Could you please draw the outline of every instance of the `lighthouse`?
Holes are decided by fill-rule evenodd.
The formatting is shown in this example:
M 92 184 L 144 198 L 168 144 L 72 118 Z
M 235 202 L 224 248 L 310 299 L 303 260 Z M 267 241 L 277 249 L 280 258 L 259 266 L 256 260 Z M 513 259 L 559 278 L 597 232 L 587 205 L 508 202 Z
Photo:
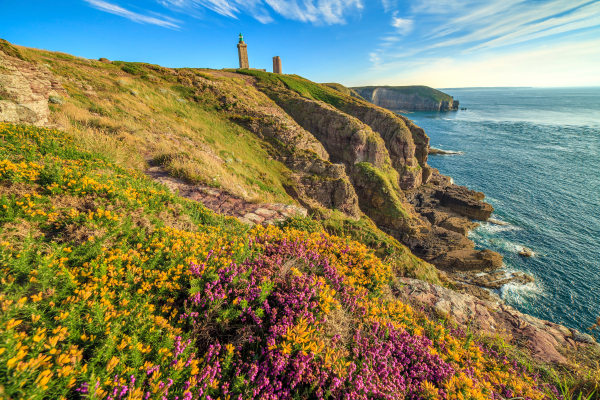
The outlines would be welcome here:
M 243 36 L 240 32 L 239 37 L 239 42 L 237 46 L 238 50 L 239 62 L 239 68 L 242 69 L 249 69 L 249 63 L 248 59 L 247 46 L 244 41 Z

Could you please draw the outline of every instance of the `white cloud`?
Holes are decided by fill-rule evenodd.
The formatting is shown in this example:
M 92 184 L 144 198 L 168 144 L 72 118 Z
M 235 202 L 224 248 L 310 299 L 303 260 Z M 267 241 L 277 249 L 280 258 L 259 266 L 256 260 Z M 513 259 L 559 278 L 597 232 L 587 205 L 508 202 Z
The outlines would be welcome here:
M 397 6 L 397 0 L 382 0 L 382 5 L 383 3 L 384 10 L 386 13 L 396 8 Z
M 500 37 L 474 47 L 469 50 L 475 50 L 485 48 L 489 48 L 514 44 L 547 36 L 600 25 L 600 3 L 595 3 L 588 6 L 585 6 L 565 15 L 558 17 L 553 17 L 544 21 L 536 23 L 532 23 L 514 32 L 508 33 Z
M 479 8 L 475 8 L 469 13 L 465 13 L 448 21 L 436 29 L 440 32 L 457 32 L 462 33 L 450 39 L 437 43 L 435 47 L 466 44 L 488 40 L 497 40 L 503 37 L 511 37 L 522 36 L 544 30 L 570 22 L 585 19 L 600 12 L 599 3 L 585 6 L 590 0 L 557 0 L 546 3 L 534 3 L 521 0 L 507 0 L 503 2 L 495 2 L 491 4 L 486 4 Z M 432 37 L 440 37 L 449 36 L 439 34 Z
M 273 21 L 269 11 L 274 12 L 288 19 L 315 24 L 345 24 L 347 15 L 363 8 L 361 0 L 161 0 L 162 4 L 172 8 L 189 9 L 205 8 L 224 16 L 237 19 L 240 14 L 249 14 L 264 24 Z
M 149 16 L 136 13 L 123 8 L 117 5 L 100 0 L 84 0 L 94 8 L 129 19 L 134 22 L 139 23 L 144 23 L 156 25 L 172 29 L 178 29 L 181 22 L 177 20 L 157 13 L 153 13 L 156 17 Z
M 413 28 L 413 22 L 415 21 L 408 19 L 398 18 L 394 16 L 393 18 L 392 16 L 392 26 L 396 28 L 398 32 L 399 33 L 403 35 L 409 33 Z
M 455 57 L 462 53 L 478 53 L 502 47 L 504 52 L 516 51 L 528 42 L 543 39 L 545 43 L 575 34 L 582 29 L 600 27 L 600 2 L 588 0 L 554 0 L 544 1 L 522 0 L 417 0 L 403 18 L 397 18 L 395 13 L 392 22 L 393 31 L 385 32 L 378 47 L 373 52 L 378 54 L 378 62 L 373 64 L 374 68 L 385 69 L 398 68 L 397 56 L 411 54 L 411 62 L 430 63 L 441 58 Z M 410 41 L 403 37 L 412 28 Z M 419 25 L 410 26 L 409 21 L 419 21 Z M 400 39 L 394 41 L 393 37 Z

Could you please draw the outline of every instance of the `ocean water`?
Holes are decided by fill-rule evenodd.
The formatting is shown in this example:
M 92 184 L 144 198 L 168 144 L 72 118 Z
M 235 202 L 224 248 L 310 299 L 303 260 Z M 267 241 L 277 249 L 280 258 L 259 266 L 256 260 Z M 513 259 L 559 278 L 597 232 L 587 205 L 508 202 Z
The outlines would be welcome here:
M 460 101 L 460 106 L 468 109 L 451 112 L 419 112 L 404 114 L 425 130 L 431 139 L 431 147 L 464 152 L 460 155 L 429 156 L 429 164 L 454 179 L 455 183 L 483 192 L 495 210 L 493 217 L 508 222 L 506 227 L 483 222 L 470 236 L 479 248 L 489 248 L 504 255 L 505 269 L 526 272 L 536 277 L 535 283 L 527 285 L 506 285 L 500 293 L 505 301 L 523 312 L 586 332 L 600 314 L 600 87 L 560 89 L 449 89 L 444 91 Z M 536 257 L 524 258 L 517 254 L 525 247 L 534 251 Z

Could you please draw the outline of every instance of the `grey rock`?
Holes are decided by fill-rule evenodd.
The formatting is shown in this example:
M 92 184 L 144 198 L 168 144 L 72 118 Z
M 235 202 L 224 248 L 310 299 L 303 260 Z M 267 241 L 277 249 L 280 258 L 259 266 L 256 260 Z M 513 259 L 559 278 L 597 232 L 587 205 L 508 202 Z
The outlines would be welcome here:
M 570 329 L 572 336 L 573 341 L 589 344 L 595 344 L 596 342 L 594 338 L 590 335 L 588 334 L 582 333 L 574 329 Z
M 63 100 L 61 97 L 57 96 L 50 96 L 48 100 L 50 103 L 55 104 L 61 105 L 63 104 Z

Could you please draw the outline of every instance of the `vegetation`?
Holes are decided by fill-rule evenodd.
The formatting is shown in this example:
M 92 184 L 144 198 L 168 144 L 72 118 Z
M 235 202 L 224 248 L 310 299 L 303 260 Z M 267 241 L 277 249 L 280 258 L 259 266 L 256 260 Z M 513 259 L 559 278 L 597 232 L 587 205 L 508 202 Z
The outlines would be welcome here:
M 122 165 L 142 171 L 155 159 L 171 174 L 186 180 L 222 188 L 249 201 L 294 203 L 284 189 L 289 171 L 285 166 L 270 158 L 271 146 L 215 110 L 218 102 L 212 95 L 197 100 L 195 94 L 180 82 L 179 71 L 144 63 L 114 62 L 110 63 L 86 60 L 63 54 L 12 46 L 26 59 L 49 66 L 52 72 L 61 77 L 68 95 L 62 105 L 52 105 L 51 122 L 76 134 L 85 148 L 93 152 L 105 149 L 109 158 Z M 231 79 L 211 77 L 214 81 L 231 81 Z M 201 71 L 196 71 L 197 76 L 210 77 Z M 220 157 L 226 151 L 228 157 Z
M 367 180 L 375 193 L 374 197 L 382 200 L 382 204 L 378 204 L 375 210 L 376 213 L 386 215 L 393 217 L 406 218 L 410 217 L 399 198 L 397 188 L 395 188 L 392 182 L 397 182 L 397 179 L 392 179 L 386 174 L 369 163 L 365 162 L 357 163 L 358 172 Z M 396 172 L 390 168 L 390 173 Z M 384 202 L 384 199 L 389 200 Z
M 355 222 L 330 209 L 311 219 L 294 217 L 277 226 L 250 228 L 235 219 L 216 215 L 198 203 L 178 197 L 142 174 L 150 160 L 178 177 L 222 187 L 249 200 L 292 202 L 284 190 L 287 168 L 270 158 L 275 145 L 256 136 L 221 112 L 241 101 L 239 97 L 217 101 L 214 94 L 190 89 L 189 73 L 206 80 L 206 85 L 234 83 L 251 98 L 253 88 L 240 85 L 241 79 L 200 70 L 172 70 L 149 64 L 89 61 L 68 55 L 15 47 L 24 59 L 49 65 L 53 72 L 63 77 L 68 95 L 62 104 L 51 105 L 52 122 L 66 129 L 61 131 L 0 123 L 0 399 L 272 399 L 379 398 L 470 399 L 493 398 L 557 399 L 594 391 L 591 378 L 582 384 L 575 380 L 561 381 L 553 370 L 537 365 L 499 336 L 492 338 L 457 329 L 450 319 L 404 304 L 393 295 L 400 274 L 440 282 L 432 267 L 411 255 L 405 247 L 381 231 L 366 216 Z M 345 95 L 292 75 L 275 82 L 304 95 L 333 102 Z M 366 174 L 382 190 L 394 191 L 389 174 L 363 166 Z M 239 115 L 239 122 L 251 124 L 257 121 L 250 115 Z
M 264 85 L 276 85 L 280 82 L 284 84 L 286 88 L 295 92 L 304 97 L 325 102 L 337 108 L 340 106 L 343 100 L 338 92 L 323 85 L 315 83 L 296 75 L 284 75 L 252 70 L 240 70 L 237 72 L 256 77 Z
M 453 99 L 452 96 L 446 94 L 438 90 L 425 86 L 367 86 L 363 87 L 357 87 L 351 88 L 360 94 L 362 93 L 363 97 L 369 98 L 372 97 L 365 94 L 371 94 L 376 88 L 381 87 L 407 95 L 417 95 L 422 98 L 431 100 L 435 102 L 440 102 L 444 101 L 452 103 Z
M 333 89 L 350 96 L 353 97 L 364 100 L 355 90 L 349 88 L 342 85 L 338 83 L 323 83 L 322 85 Z
M 443 287 L 444 283 L 440 280 L 436 267 L 416 257 L 403 245 L 395 239 L 379 230 L 369 217 L 363 217 L 356 221 L 348 218 L 339 211 L 322 210 L 311 218 L 296 216 L 281 222 L 279 226 L 283 228 L 292 228 L 312 233 L 323 231 L 335 236 L 346 237 L 363 244 L 373 251 L 377 257 L 389 264 L 395 276 L 400 276 L 423 280 Z
M 28 61 L 28 58 L 23 54 L 19 48 L 14 46 L 7 41 L 5 40 L 0 38 L 0 50 L 4 52 L 6 54 L 10 56 L 18 58 L 24 61 Z
M 234 219 L 216 216 L 197 203 L 177 197 L 134 170 L 116 166 L 102 154 L 86 151 L 68 134 L 47 129 L 0 124 L 1 237 L 0 252 L 2 275 L 0 282 L 0 391 L 7 398 L 155 398 L 159 399 L 384 397 L 389 398 L 478 398 L 496 396 L 538 399 L 559 394 L 554 387 L 534 378 L 534 371 L 519 365 L 472 336 L 384 295 L 394 275 L 390 264 L 380 260 L 363 244 L 324 233 L 259 226 L 250 231 Z

